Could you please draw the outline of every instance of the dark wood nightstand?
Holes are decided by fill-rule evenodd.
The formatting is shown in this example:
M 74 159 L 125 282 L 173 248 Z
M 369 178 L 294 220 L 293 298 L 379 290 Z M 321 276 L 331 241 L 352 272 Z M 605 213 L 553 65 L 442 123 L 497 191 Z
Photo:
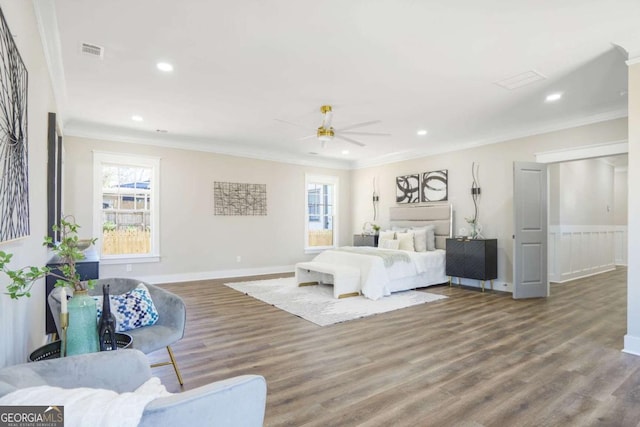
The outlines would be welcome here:
M 497 279 L 497 239 L 473 239 L 469 240 L 455 239 L 446 239 L 446 273 L 450 278 L 450 286 L 452 277 L 465 278 L 481 280 L 482 291 L 484 292 L 484 285 L 485 281 L 490 280 L 492 291 L 493 289 L 493 279 Z
M 378 243 L 379 235 L 368 235 L 356 234 L 353 238 L 353 246 L 366 246 L 377 247 Z

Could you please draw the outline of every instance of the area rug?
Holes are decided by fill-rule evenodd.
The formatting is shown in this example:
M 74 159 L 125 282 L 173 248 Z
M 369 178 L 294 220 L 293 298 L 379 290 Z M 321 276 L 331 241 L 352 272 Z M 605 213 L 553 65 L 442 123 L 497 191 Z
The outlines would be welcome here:
M 394 293 L 387 297 L 374 301 L 361 296 L 338 299 L 333 298 L 333 289 L 331 285 L 322 285 L 298 287 L 294 277 L 287 278 L 247 282 L 227 283 L 225 285 L 260 300 L 321 326 L 325 326 L 364 317 L 448 298 L 446 296 L 418 291 L 407 291 Z

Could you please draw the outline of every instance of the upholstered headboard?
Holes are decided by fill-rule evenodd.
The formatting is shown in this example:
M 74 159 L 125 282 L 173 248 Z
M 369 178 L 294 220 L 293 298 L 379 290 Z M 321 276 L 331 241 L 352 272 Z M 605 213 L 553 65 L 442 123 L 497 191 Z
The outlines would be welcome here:
M 398 206 L 390 207 L 390 225 L 393 227 L 409 227 L 431 225 L 435 225 L 435 247 L 441 249 L 445 249 L 446 239 L 452 237 L 452 230 L 453 224 L 452 220 L 453 212 L 452 204 L 439 204 L 437 205 L 409 206 Z

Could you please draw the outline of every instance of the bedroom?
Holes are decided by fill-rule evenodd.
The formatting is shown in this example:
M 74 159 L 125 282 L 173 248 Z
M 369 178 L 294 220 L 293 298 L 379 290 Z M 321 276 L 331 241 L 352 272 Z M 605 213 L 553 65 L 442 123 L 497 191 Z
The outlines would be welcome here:
M 65 207 L 75 214 L 80 224 L 93 224 L 92 214 L 85 197 L 91 190 L 92 166 L 91 149 L 162 157 L 161 231 L 163 262 L 152 264 L 131 264 L 131 272 L 127 271 L 127 264 L 103 266 L 100 272 L 106 276 L 129 276 L 170 282 L 289 271 L 294 263 L 312 257 L 302 253 L 303 230 L 293 235 L 290 229 L 304 230 L 304 193 L 292 190 L 295 181 L 302 182 L 306 173 L 338 176 L 341 184 L 338 238 L 341 245 L 350 244 L 352 237 L 372 215 L 370 199 L 372 178 L 376 177 L 380 185 L 380 223 L 385 223 L 386 208 L 395 204 L 393 181 L 397 175 L 447 168 L 451 176 L 450 192 L 459 220 L 471 214 L 473 207 L 468 193 L 471 162 L 479 163 L 482 189 L 481 212 L 485 234 L 499 239 L 499 285 L 511 283 L 512 160 L 535 161 L 537 153 L 629 140 L 629 219 L 638 218 L 637 191 L 633 191 L 637 178 L 637 154 L 634 150 L 637 139 L 637 106 L 630 104 L 629 115 L 554 131 L 508 139 L 494 144 L 468 148 L 452 152 L 349 170 L 322 166 L 322 159 L 313 160 L 314 166 L 141 144 L 99 138 L 97 131 L 89 137 L 65 136 Z M 40 246 L 40 236 L 45 234 L 46 199 L 38 196 L 46 194 L 46 152 L 37 136 L 46 134 L 46 114 L 58 108 L 54 94 L 61 89 L 51 84 L 33 9 L 4 0 L 1 5 L 13 31 L 19 34 L 17 41 L 21 54 L 29 65 L 30 91 L 29 133 L 32 140 L 30 157 L 32 224 L 32 237 L 8 245 L 22 264 L 45 263 L 48 254 Z M 3 337 L 0 367 L 23 361 L 27 353 L 42 342 L 42 321 L 38 308 L 42 303 L 41 295 L 17 304 L 2 297 L 2 326 L 12 330 Z M 264 183 L 268 189 L 269 216 L 249 219 L 239 217 L 215 218 L 211 215 L 211 183 L 217 180 Z M 634 258 L 639 253 L 631 247 L 638 239 L 636 224 L 629 223 L 629 312 L 640 313 L 640 298 L 633 298 L 640 290 Z M 639 353 L 640 317 L 629 316 L 625 346 L 629 351 Z M 637 64 L 630 67 L 629 103 L 637 98 Z M 462 225 L 455 222 L 454 231 Z

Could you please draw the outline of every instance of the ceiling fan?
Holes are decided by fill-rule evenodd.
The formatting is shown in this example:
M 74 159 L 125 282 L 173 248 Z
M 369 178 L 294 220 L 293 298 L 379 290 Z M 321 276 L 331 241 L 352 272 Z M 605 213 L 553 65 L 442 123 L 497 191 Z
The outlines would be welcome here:
M 323 148 L 325 147 L 327 142 L 329 142 L 335 137 L 359 146 L 365 146 L 365 144 L 350 137 L 350 135 L 377 136 L 390 136 L 389 133 L 366 132 L 352 131 L 354 129 L 375 124 L 380 123 L 380 120 L 376 120 L 353 124 L 339 129 L 336 129 L 331 126 L 333 116 L 332 107 L 331 105 L 323 105 L 320 109 L 322 116 L 322 122 L 314 134 L 300 138 L 300 140 L 310 139 L 315 137 L 320 141 Z M 277 120 L 291 124 L 295 124 L 281 120 Z

